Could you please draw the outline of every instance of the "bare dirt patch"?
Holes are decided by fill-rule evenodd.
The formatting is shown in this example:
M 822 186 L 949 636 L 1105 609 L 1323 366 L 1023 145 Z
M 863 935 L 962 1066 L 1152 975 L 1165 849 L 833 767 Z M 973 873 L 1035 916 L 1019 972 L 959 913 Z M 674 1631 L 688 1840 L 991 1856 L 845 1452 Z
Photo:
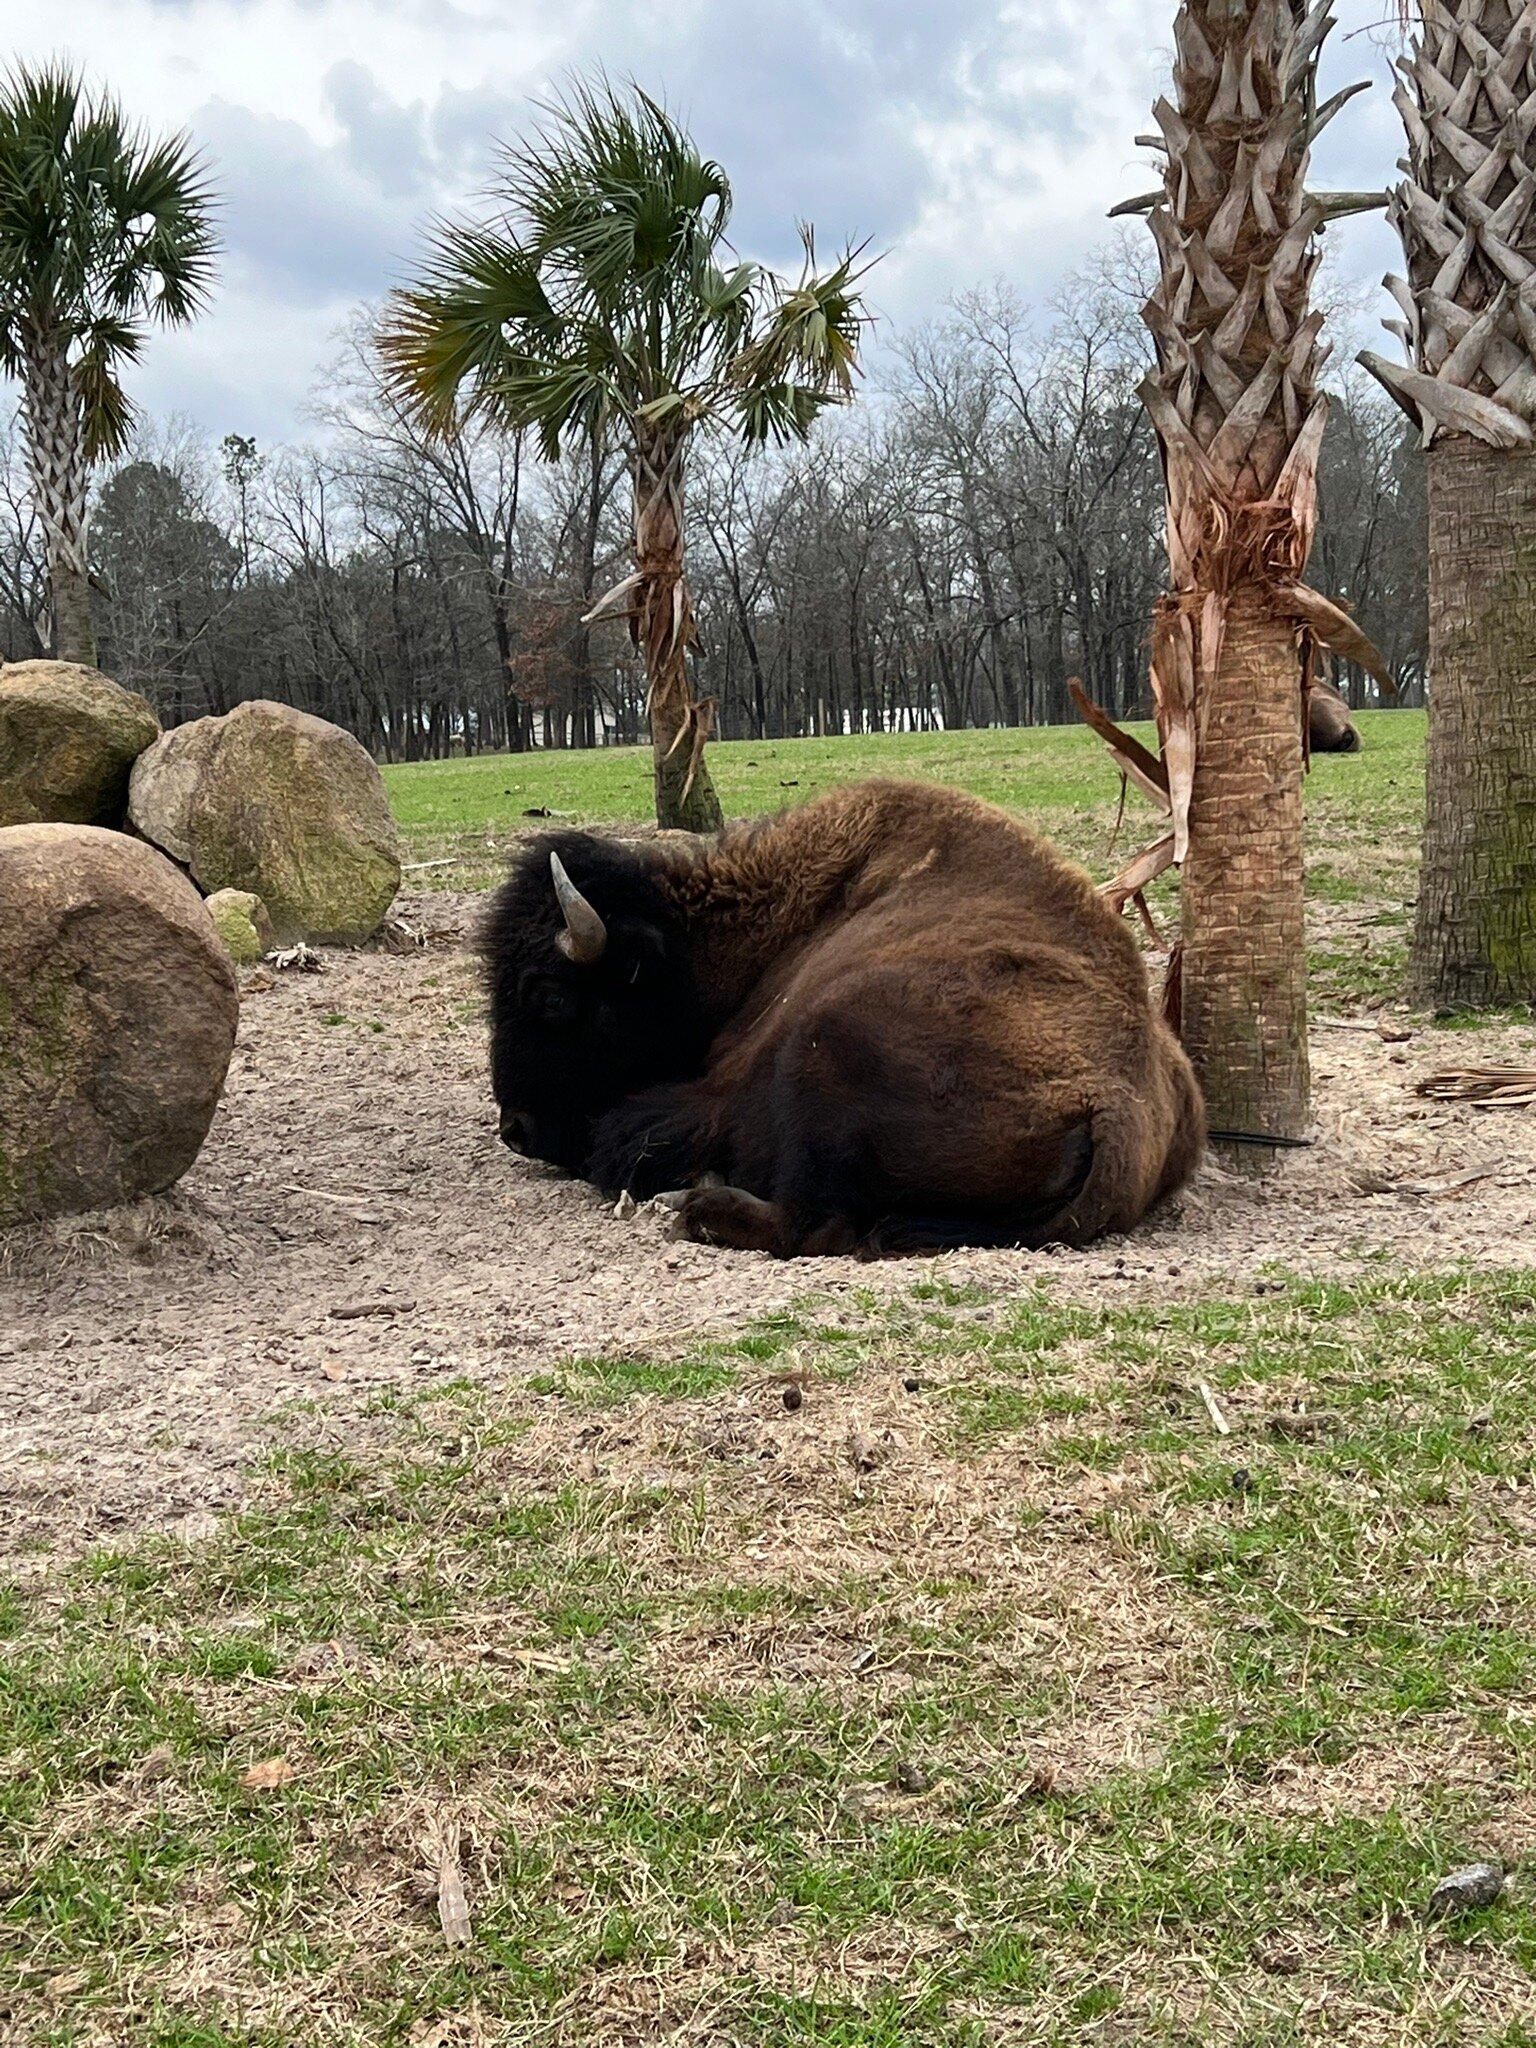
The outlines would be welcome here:
M 1123 1300 L 1248 1290 L 1272 1267 L 1315 1276 L 1385 1256 L 1412 1267 L 1530 1264 L 1536 1239 L 1536 1115 L 1417 1099 L 1414 1079 L 1446 1065 L 1532 1061 L 1530 1030 L 1418 1031 L 1405 1043 L 1385 1043 L 1372 1029 L 1319 1026 L 1314 1039 L 1320 1142 L 1259 1182 L 1210 1167 L 1187 1197 L 1135 1237 L 1074 1254 L 966 1253 L 882 1268 L 841 1261 L 777 1262 L 674 1243 L 654 1216 L 619 1222 L 594 1192 L 513 1160 L 498 1143 L 487 1089 L 480 998 L 465 938 L 482 899 L 434 895 L 401 905 L 405 921 L 433 935 L 420 951 L 329 954 L 322 974 L 282 973 L 248 991 L 226 1098 L 203 1156 L 174 1194 L 133 1208 L 7 1236 L 0 1248 L 0 1552 L 39 1560 L 148 1527 L 196 1527 L 244 1497 L 253 1463 L 276 1442 L 358 1442 L 384 1396 L 465 1377 L 487 1383 L 518 1378 L 558 1357 L 652 1347 L 713 1327 L 736 1326 L 810 1295 L 904 1291 L 926 1273 L 1003 1290 L 1043 1279 L 1064 1292 Z

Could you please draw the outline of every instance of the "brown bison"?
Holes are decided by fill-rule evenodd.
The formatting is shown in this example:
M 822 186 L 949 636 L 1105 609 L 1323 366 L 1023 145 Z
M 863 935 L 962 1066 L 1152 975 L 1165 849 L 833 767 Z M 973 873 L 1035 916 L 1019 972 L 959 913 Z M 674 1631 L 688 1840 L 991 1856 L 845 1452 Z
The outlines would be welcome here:
M 482 941 L 492 1004 L 492 1072 L 504 1140 L 514 1149 L 641 1200 L 669 1192 L 684 1233 L 700 1241 L 778 1253 L 888 1255 L 943 1247 L 1075 1244 L 1130 1226 L 1192 1173 L 1204 1143 L 1204 1111 L 1189 1062 L 1153 1008 L 1138 946 L 1079 869 L 1005 813 L 958 793 L 921 784 L 876 781 L 705 841 L 620 842 L 574 831 L 542 836 L 520 854 L 488 917 Z
M 1335 686 L 1321 682 L 1313 682 L 1308 700 L 1310 748 L 1313 753 L 1359 751 L 1362 745 L 1360 732 L 1353 722 L 1348 702 Z

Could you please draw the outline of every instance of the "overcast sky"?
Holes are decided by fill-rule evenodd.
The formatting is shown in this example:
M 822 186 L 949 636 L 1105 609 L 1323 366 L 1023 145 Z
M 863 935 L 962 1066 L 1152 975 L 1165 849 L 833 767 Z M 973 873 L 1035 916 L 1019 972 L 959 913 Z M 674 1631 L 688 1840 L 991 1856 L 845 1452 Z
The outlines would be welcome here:
M 665 95 L 732 176 L 738 202 L 734 238 L 746 254 L 792 264 L 796 218 L 815 221 L 826 248 L 851 235 L 890 250 L 871 287 L 880 312 L 896 324 L 923 319 L 966 286 L 1000 277 L 1040 302 L 1107 229 L 1106 208 L 1152 183 L 1134 141 L 1167 77 L 1171 0 L 672 0 L 220 0 L 7 0 L 13 50 L 29 58 L 72 57 L 149 125 L 186 127 L 205 148 L 222 201 L 226 248 L 214 310 L 190 332 L 157 340 L 134 385 L 150 410 L 185 412 L 215 436 L 239 430 L 269 441 L 303 432 L 303 411 L 346 311 L 403 277 L 431 213 L 473 201 L 492 169 L 494 143 L 526 122 L 529 104 L 573 67 L 599 62 Z M 1342 0 L 1328 67 L 1331 84 L 1373 75 L 1378 88 L 1346 111 L 1321 148 L 1317 183 L 1350 187 L 1383 183 L 1401 146 L 1382 47 L 1364 31 L 1386 11 L 1377 0 Z M 1344 269 L 1374 284 L 1395 253 L 1380 223 L 1335 231 Z

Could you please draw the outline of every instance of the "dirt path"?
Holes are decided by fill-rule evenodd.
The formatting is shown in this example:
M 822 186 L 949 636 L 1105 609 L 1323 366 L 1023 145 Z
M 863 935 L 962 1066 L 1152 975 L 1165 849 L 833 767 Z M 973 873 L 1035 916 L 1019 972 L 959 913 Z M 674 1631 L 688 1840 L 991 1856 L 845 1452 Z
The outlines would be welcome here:
M 620 1223 L 591 1191 L 514 1161 L 495 1140 L 474 971 L 461 941 L 479 899 L 434 896 L 401 906 L 407 921 L 434 934 L 425 951 L 329 956 L 323 974 L 287 974 L 248 994 L 227 1094 L 203 1157 L 177 1192 L 135 1208 L 8 1236 L 0 1246 L 0 1553 L 22 1566 L 149 1526 L 194 1530 L 241 1498 L 255 1460 L 281 1441 L 361 1441 L 383 1395 L 461 1375 L 492 1383 L 569 1352 L 621 1349 L 746 1320 L 814 1292 L 910 1286 L 920 1271 L 825 1260 L 788 1265 L 673 1243 L 652 1215 Z M 1006 1287 L 1043 1279 L 1072 1291 L 1157 1294 L 1243 1290 L 1270 1265 L 1315 1274 L 1385 1254 L 1407 1265 L 1532 1263 L 1536 1237 L 1536 1112 L 1487 1113 L 1417 1100 L 1412 1079 L 1437 1065 L 1533 1058 L 1531 1032 L 1425 1033 L 1391 1046 L 1369 1031 L 1319 1028 L 1314 1045 L 1322 1142 L 1261 1187 L 1209 1169 L 1183 1203 L 1134 1238 L 1080 1254 L 961 1253 L 931 1263 L 949 1278 Z

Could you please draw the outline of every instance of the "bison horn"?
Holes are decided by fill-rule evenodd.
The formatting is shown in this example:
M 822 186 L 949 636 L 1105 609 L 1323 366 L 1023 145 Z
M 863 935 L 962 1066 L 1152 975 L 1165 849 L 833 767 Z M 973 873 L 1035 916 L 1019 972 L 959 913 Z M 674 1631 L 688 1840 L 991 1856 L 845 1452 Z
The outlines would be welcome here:
M 551 851 L 550 863 L 555 891 L 567 927 L 557 941 L 561 950 L 574 964 L 585 966 L 595 964 L 603 955 L 607 942 L 607 932 L 602 917 L 571 881 L 558 855 Z

